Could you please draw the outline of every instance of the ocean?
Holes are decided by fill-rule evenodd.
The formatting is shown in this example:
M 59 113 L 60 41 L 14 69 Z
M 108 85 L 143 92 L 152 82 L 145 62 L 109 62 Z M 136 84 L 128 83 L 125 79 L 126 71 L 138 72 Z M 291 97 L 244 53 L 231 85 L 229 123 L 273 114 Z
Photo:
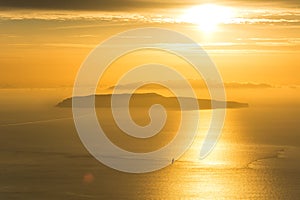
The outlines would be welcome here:
M 102 164 L 90 155 L 81 142 L 76 131 L 72 117 L 72 111 L 68 108 L 58 108 L 53 105 L 68 96 L 63 92 L 58 93 L 54 90 L 26 90 L 7 89 L 1 90 L 0 111 L 0 199 L 20 199 L 24 200 L 41 199 L 71 199 L 127 199 L 132 200 L 173 199 L 252 199 L 256 200 L 292 199 L 299 199 L 300 195 L 300 128 L 299 123 L 300 109 L 299 104 L 277 102 L 270 104 L 265 103 L 261 104 L 250 103 L 250 108 L 228 109 L 223 131 L 217 145 L 210 155 L 204 159 L 199 158 L 200 149 L 209 124 L 211 110 L 201 110 L 200 125 L 197 136 L 192 145 L 182 157 L 167 167 L 158 171 L 144 174 L 130 174 L 117 171 Z M 39 93 L 38 97 L 34 94 Z

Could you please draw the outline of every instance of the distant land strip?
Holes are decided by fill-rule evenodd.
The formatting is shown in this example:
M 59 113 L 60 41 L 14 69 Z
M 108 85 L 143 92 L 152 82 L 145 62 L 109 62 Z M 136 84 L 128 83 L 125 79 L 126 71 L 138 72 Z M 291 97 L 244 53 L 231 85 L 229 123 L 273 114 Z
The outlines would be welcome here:
M 195 99 L 190 97 L 167 97 L 154 93 L 135 93 L 137 94 L 113 94 L 117 98 L 127 98 L 131 95 L 130 106 L 138 108 L 148 107 L 154 104 L 160 104 L 167 108 L 172 109 L 180 109 L 179 102 L 183 102 L 186 106 L 185 107 L 186 110 L 192 110 L 195 108 L 187 106 L 192 104 Z M 60 102 L 55 106 L 60 107 L 72 107 L 73 98 L 76 98 L 77 105 L 80 107 L 88 107 L 86 102 L 90 102 L 95 97 L 95 107 L 104 108 L 111 108 L 111 102 L 112 94 L 97 94 L 95 95 L 83 96 L 77 97 L 73 97 L 65 99 L 61 102 Z M 200 109 L 212 109 L 212 101 L 214 104 L 214 108 L 242 108 L 249 107 L 248 103 L 243 103 L 232 101 L 226 101 L 225 104 L 221 101 L 206 99 L 197 99 L 198 104 Z M 122 105 L 122 104 L 118 107 L 126 107 L 126 104 Z

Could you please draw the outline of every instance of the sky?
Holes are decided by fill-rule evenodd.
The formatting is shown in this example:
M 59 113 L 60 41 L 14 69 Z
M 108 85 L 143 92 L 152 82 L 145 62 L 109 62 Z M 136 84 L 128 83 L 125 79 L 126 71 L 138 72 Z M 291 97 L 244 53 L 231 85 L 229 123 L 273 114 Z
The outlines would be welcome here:
M 224 1 L 220 0 L 210 1 L 189 0 L 185 1 L 141 0 L 88 0 L 84 1 L 78 0 L 69 1 L 63 0 L 44 1 L 32 0 L 23 1 L 19 0 L 0 0 L 0 88 L 11 88 L 68 87 L 72 86 L 80 66 L 91 50 L 100 43 L 113 35 L 133 28 L 152 27 L 167 28 L 187 35 L 202 46 L 215 63 L 228 87 L 266 87 L 298 87 L 300 83 L 299 75 L 300 69 L 300 2 L 295 0 L 286 1 L 272 0 L 252 1 L 240 0 Z M 123 65 L 126 60 L 126 65 L 134 64 L 134 59 L 125 59 Z M 149 53 L 145 55 L 152 59 L 154 54 Z M 194 79 L 193 73 L 188 78 Z M 107 80 L 108 87 L 112 83 Z

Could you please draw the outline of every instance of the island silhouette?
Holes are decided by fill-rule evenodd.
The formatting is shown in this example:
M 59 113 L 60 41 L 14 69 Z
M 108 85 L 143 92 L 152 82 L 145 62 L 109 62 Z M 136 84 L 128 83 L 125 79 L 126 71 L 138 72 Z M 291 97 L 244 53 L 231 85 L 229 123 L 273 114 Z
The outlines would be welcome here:
M 148 107 L 154 104 L 159 104 L 169 109 L 176 109 L 174 110 L 180 109 L 179 101 L 183 102 L 186 106 L 185 107 L 186 110 L 193 110 L 195 107 L 187 105 L 193 105 L 192 103 L 195 99 L 190 97 L 168 97 L 155 93 L 141 93 L 129 94 L 125 93 L 123 94 L 114 94 L 114 97 L 119 98 L 128 98 L 130 95 L 130 106 L 138 108 L 141 107 Z M 87 104 L 84 102 L 87 102 L 94 98 L 95 98 L 95 107 L 106 108 L 110 108 L 111 104 L 112 94 L 95 94 L 97 95 L 81 96 L 71 97 L 63 100 L 56 105 L 58 107 L 72 107 L 72 103 L 73 99 L 76 100 L 78 107 L 87 107 Z M 232 101 L 228 101 L 224 102 L 215 100 L 207 99 L 197 99 L 199 109 L 212 109 L 212 103 L 214 103 L 214 108 L 242 108 L 249 107 L 248 103 L 244 103 Z M 126 107 L 126 104 L 120 104 L 119 107 Z

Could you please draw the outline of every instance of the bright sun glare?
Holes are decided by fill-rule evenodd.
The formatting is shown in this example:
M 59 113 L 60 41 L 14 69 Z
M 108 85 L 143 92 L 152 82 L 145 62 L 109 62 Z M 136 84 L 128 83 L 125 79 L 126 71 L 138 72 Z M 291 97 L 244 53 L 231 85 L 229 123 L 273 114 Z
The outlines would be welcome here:
M 228 7 L 215 5 L 213 4 L 203 4 L 205 5 L 196 6 L 189 9 L 181 16 L 181 21 L 198 25 L 199 29 L 204 32 L 209 33 L 214 32 L 216 31 L 219 24 L 226 23 L 227 23 L 234 18 L 234 13 L 233 9 Z

